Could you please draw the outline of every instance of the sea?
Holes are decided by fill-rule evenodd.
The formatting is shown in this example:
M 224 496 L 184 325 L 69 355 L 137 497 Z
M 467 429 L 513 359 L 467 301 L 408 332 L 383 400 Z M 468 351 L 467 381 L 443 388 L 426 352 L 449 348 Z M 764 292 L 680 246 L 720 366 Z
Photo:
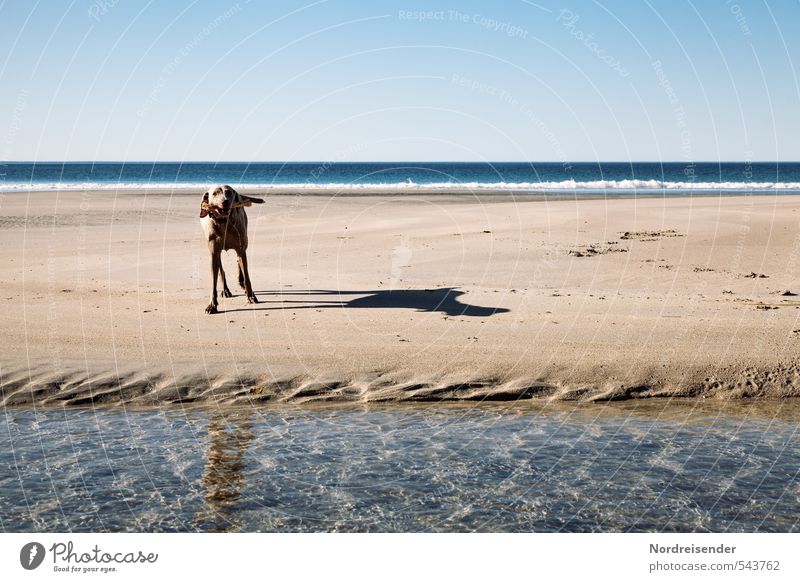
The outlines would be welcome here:
M 506 403 L 292 406 L 129 409 L 118 408 L 4 409 L 0 445 L 0 528 L 5 532 L 770 532 L 800 532 L 800 403 L 792 401 L 716 402 L 655 400 L 608 404 L 511 402 Z
M 561 194 L 613 194 L 772 193 L 800 193 L 800 162 L 746 162 L 539 162 L 527 163 L 515 162 L 479 163 L 457 162 L 270 162 L 238 163 L 186 162 L 0 162 L 0 191 L 94 190 L 206 188 L 211 184 L 224 184 L 267 191 L 328 190 L 345 193 L 379 189 L 395 192 L 504 191 L 515 194 L 549 192 Z

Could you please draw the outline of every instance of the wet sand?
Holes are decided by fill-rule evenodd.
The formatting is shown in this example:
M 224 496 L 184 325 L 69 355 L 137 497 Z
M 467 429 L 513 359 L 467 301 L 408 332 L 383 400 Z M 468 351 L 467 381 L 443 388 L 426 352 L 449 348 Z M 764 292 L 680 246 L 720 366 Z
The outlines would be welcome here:
M 585 199 L 467 194 L 412 196 L 378 192 L 356 196 L 268 195 L 266 204 L 250 208 L 250 271 L 260 304 L 249 306 L 235 283 L 235 259 L 222 257 L 235 298 L 220 298 L 220 314 L 208 317 L 209 261 L 198 218 L 200 196 L 182 192 L 35 192 L 0 194 L 1 324 L 5 339 L 0 361 L 0 401 L 4 405 L 148 405 L 166 403 L 452 400 L 613 400 L 648 397 L 773 398 L 799 396 L 800 294 L 800 196 L 759 196 Z

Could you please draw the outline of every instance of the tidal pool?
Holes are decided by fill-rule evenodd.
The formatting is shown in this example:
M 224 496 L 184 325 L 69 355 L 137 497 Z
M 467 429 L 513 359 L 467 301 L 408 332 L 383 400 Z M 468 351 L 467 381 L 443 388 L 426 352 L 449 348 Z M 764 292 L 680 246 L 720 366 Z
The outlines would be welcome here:
M 6 424 L 0 432 L 0 530 L 7 532 L 203 531 L 512 532 L 673 531 L 800 531 L 800 402 L 780 401 L 734 404 L 648 401 L 602 405 L 516 403 L 494 404 L 229 408 L 89 409 L 7 409 L 0 411 Z

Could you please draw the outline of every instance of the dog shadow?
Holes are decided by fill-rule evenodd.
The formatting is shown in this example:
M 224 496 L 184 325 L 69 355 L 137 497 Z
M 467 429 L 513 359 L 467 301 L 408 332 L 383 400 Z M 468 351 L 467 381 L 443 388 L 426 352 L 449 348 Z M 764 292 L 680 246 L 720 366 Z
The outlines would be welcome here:
M 463 303 L 459 299 L 465 292 L 452 287 L 415 290 L 298 290 L 269 290 L 256 292 L 257 297 L 278 297 L 279 301 L 268 301 L 271 303 L 280 302 L 283 306 L 254 307 L 249 309 L 226 309 L 225 312 L 278 310 L 317 309 L 335 308 L 344 309 L 410 309 L 420 312 L 439 312 L 450 316 L 487 317 L 511 311 L 502 307 L 485 307 Z M 307 299 L 293 299 L 296 297 L 307 297 Z

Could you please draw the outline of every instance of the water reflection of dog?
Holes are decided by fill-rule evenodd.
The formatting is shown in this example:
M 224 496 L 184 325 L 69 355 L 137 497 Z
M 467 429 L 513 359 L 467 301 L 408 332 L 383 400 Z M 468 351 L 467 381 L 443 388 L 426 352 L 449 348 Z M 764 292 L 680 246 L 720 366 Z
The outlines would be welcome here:
M 245 453 L 253 438 L 251 412 L 238 412 L 232 413 L 214 412 L 208 426 L 209 439 L 206 455 L 206 466 L 202 481 L 204 492 L 205 507 L 199 513 L 196 520 L 199 528 L 217 531 L 238 530 L 239 524 L 235 514 L 245 483 L 244 471 L 246 464 Z

